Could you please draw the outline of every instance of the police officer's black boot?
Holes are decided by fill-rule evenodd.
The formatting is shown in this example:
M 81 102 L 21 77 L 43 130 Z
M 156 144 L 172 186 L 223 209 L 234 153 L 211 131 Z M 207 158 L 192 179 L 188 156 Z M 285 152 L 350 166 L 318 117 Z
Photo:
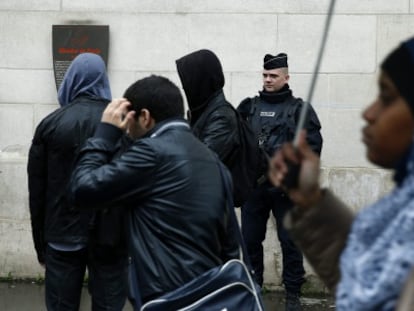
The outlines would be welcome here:
M 299 297 L 300 296 L 299 293 L 293 292 L 286 292 L 285 310 L 288 311 L 303 311 Z

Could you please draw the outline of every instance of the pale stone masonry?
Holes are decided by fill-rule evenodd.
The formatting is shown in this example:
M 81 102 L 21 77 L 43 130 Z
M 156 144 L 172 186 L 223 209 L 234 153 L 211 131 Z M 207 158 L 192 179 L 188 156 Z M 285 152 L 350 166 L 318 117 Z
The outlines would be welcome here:
M 28 201 L 26 168 L 28 148 L 36 126 L 43 117 L 58 107 L 52 65 L 52 24 L 93 24 L 110 25 L 110 44 L 108 70 L 114 98 L 121 96 L 126 87 L 137 79 L 153 73 L 167 76 L 179 85 L 179 80 L 175 70 L 175 60 L 183 55 L 198 49 L 207 48 L 215 51 L 222 61 L 226 79 L 225 94 L 235 107 L 245 96 L 253 96 L 261 87 L 261 68 L 263 55 L 267 53 L 288 52 L 292 86 L 295 96 L 306 98 L 329 0 L 140 0 L 113 1 L 109 0 L 0 0 L 0 227 L 0 276 L 33 277 L 43 274 L 43 269 L 37 264 L 32 242 Z M 320 118 L 323 127 L 324 145 L 322 153 L 322 182 L 329 186 L 356 210 L 373 201 L 392 187 L 390 174 L 373 166 L 366 161 L 360 133 L 363 122 L 360 117 L 362 109 L 376 97 L 377 66 L 385 55 L 400 41 L 414 34 L 414 0 L 348 0 L 338 2 L 314 98 L 312 103 Z M 266 254 L 265 283 L 269 286 L 280 285 L 281 260 L 273 222 L 269 222 L 268 236 L 265 244 Z M 313 272 L 307 267 L 308 278 L 313 279 Z

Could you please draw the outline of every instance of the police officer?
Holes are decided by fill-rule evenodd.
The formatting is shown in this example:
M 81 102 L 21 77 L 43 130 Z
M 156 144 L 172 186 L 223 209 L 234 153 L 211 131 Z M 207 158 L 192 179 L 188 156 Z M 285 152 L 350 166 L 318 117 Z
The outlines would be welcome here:
M 266 177 L 268 158 L 273 155 L 280 145 L 293 139 L 296 125 L 299 118 L 300 109 L 303 104 L 302 99 L 294 97 L 288 83 L 289 77 L 287 56 L 284 52 L 274 56 L 267 53 L 264 58 L 263 71 L 263 90 L 259 92 L 259 96 L 244 99 L 237 108 L 244 118 L 249 121 L 256 134 L 261 152 L 261 156 L 258 174 L 258 182 L 255 190 L 242 208 L 242 232 L 255 273 L 256 280 L 261 287 L 263 283 L 263 248 L 262 243 L 265 238 L 267 221 L 271 210 L 276 220 L 278 237 L 281 246 L 283 258 L 283 268 L 282 277 L 286 292 L 286 310 L 302 310 L 299 298 L 301 287 L 305 280 L 302 254 L 292 241 L 283 226 L 283 217 L 287 210 L 292 209 L 293 203 L 281 189 L 272 187 Z M 322 138 L 320 132 L 321 126 L 315 111 L 309 106 L 305 127 L 307 131 L 307 139 L 312 148 L 316 153 L 320 154 L 322 146 Z

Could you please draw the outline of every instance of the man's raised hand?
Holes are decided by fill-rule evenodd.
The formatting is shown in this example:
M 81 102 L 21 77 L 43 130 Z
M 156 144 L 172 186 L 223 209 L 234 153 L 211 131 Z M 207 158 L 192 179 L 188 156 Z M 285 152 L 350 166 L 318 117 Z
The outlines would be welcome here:
M 128 123 L 134 120 L 135 111 L 130 111 L 129 106 L 130 108 L 131 104 L 128 100 L 124 98 L 118 99 L 113 99 L 108 105 L 104 111 L 101 120 L 102 122 L 111 124 L 119 128 L 124 131 L 126 130 Z

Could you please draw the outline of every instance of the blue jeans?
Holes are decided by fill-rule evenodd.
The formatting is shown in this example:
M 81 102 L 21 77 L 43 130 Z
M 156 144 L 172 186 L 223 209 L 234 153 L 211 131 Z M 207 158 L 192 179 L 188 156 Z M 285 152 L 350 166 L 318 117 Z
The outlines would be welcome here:
M 46 257 L 45 294 L 47 310 L 52 311 L 60 311 L 79 310 L 80 300 L 86 268 L 88 268 L 88 277 L 89 275 L 88 287 L 92 300 L 92 310 L 109 310 L 113 311 L 122 310 L 125 304 L 127 293 L 127 257 L 123 254 L 119 254 L 115 251 L 105 250 L 101 248 L 97 248 L 93 251 L 87 248 L 76 251 L 59 251 L 48 246 L 46 252 Z
M 262 243 L 265 239 L 267 223 L 271 210 L 276 220 L 278 237 L 281 247 L 283 259 L 283 265 L 282 278 L 286 291 L 299 293 L 302 285 L 305 281 L 304 277 L 305 271 L 303 267 L 303 255 L 293 242 L 283 225 L 283 218 L 286 212 L 292 208 L 293 204 L 286 194 L 272 187 L 267 183 L 256 189 L 242 208 L 241 218 L 242 226 L 242 232 L 252 266 L 255 272 L 254 277 L 259 285 L 263 286 L 263 273 L 264 269 L 263 258 L 263 248 Z

